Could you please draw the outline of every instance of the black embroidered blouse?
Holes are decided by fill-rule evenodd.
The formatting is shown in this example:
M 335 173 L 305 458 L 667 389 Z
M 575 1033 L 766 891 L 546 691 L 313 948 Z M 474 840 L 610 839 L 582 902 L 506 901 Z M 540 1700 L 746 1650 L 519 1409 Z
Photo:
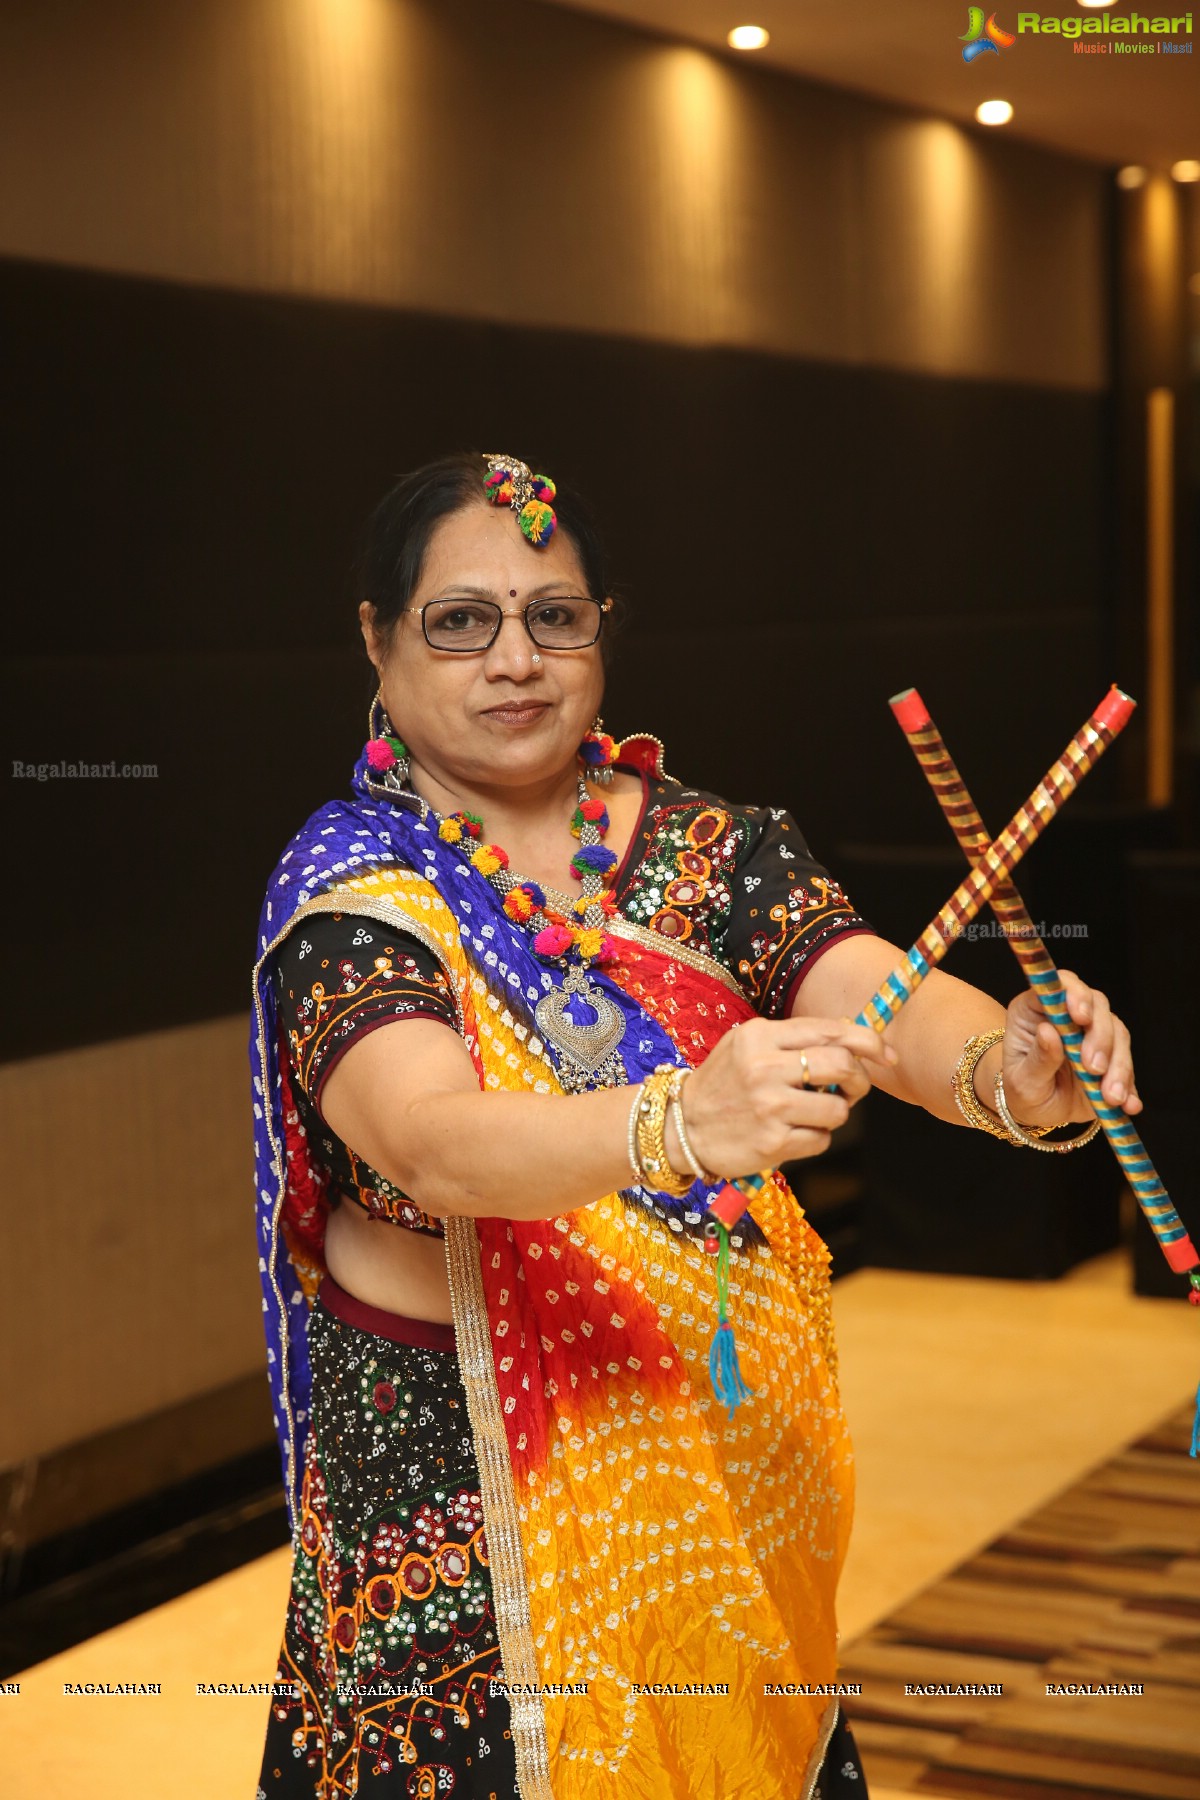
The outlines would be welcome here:
M 735 976 L 755 1009 L 766 1017 L 787 1017 L 795 990 L 823 952 L 845 936 L 872 929 L 854 910 L 841 888 L 812 856 L 793 820 L 784 810 L 740 807 L 666 779 L 645 777 L 641 818 L 612 886 L 618 909 L 627 919 L 717 960 Z M 345 1198 L 411 1229 L 442 1235 L 442 1226 L 354 1154 L 325 1124 L 319 1112 L 322 1084 L 352 1042 L 388 1023 L 421 1016 L 455 1027 L 455 1009 L 445 974 L 433 953 L 413 937 L 352 913 L 312 915 L 295 926 L 276 953 L 274 975 L 298 1110 L 310 1142 L 330 1172 L 330 1200 Z

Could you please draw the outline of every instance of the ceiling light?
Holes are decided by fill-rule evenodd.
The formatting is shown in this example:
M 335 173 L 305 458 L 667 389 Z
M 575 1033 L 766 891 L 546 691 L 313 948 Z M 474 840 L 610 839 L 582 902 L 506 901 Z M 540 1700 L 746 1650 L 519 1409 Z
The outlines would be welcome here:
M 1116 177 L 1117 185 L 1123 189 L 1130 190 L 1140 188 L 1147 181 L 1147 172 L 1144 167 L 1137 165 L 1126 165 L 1118 170 Z
M 976 109 L 975 118 L 982 124 L 992 126 L 1004 125 L 1013 117 L 1013 107 L 1008 101 L 996 99 L 982 102 Z
M 1078 0 L 1079 5 L 1086 8 L 1107 8 L 1113 4 L 1115 0 Z
M 1200 181 L 1200 161 L 1192 159 L 1184 159 L 1173 163 L 1171 170 L 1172 177 L 1176 182 L 1185 183 L 1191 183 Z
M 743 51 L 753 51 L 765 47 L 769 41 L 769 32 L 763 27 L 751 24 L 736 26 L 728 32 L 727 41 L 732 48 Z

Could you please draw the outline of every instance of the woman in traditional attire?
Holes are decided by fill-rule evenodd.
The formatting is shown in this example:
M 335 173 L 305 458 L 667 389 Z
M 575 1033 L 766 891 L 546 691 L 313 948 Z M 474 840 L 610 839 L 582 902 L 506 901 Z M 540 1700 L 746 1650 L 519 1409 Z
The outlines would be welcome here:
M 783 811 L 734 804 L 671 779 L 652 736 L 614 745 L 599 725 L 608 588 L 596 534 L 581 507 L 515 458 L 455 456 L 408 476 L 376 510 L 363 559 L 362 631 L 381 684 L 349 796 L 317 811 L 282 854 L 262 909 L 252 1048 L 263 1303 L 296 1552 L 292 1592 L 262 1768 L 259 1796 L 436 1800 L 813 1800 L 866 1791 L 838 1701 L 835 1591 L 852 1515 L 852 1456 L 838 1396 L 826 1249 L 775 1169 L 821 1152 L 872 1082 L 947 1119 L 1016 1138 L 1091 1118 L 1051 1028 L 1027 992 L 1006 1009 L 949 975 L 933 973 L 882 1037 L 847 1022 L 902 957 L 870 930 Z M 1138 1111 L 1126 1032 L 1100 994 L 1067 976 L 1069 1006 L 1109 1102 Z

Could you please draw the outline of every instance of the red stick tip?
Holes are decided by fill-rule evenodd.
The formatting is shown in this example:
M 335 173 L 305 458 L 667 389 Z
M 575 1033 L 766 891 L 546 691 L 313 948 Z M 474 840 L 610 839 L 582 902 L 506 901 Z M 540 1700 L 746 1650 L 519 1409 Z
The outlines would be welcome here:
M 730 1231 L 746 1211 L 746 1196 L 732 1184 L 727 1182 L 718 1191 L 709 1203 L 708 1212 L 725 1226 Z
M 1093 715 L 1096 720 L 1114 734 L 1119 733 L 1127 723 L 1137 703 L 1133 699 L 1114 684 Z
M 923 729 L 931 723 L 930 716 L 918 691 L 914 688 L 908 688 L 890 698 L 889 704 L 900 726 L 906 733 Z
M 1162 1246 L 1168 1265 L 1177 1273 L 1186 1273 L 1200 1265 L 1200 1257 L 1187 1234 Z

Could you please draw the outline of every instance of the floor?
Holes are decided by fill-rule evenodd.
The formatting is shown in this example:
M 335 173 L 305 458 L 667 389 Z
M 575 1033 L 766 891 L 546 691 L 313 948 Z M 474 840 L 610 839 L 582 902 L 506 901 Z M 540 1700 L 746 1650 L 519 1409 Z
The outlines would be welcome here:
M 1021 1800 L 1196 1800 L 1200 1793 L 1200 1502 L 1197 1463 L 1189 1458 L 1195 1408 L 1190 1400 L 994 1538 L 989 1547 L 925 1588 L 844 1650 L 843 1673 L 863 1690 L 854 1702 L 854 1732 L 873 1785 L 929 1796 L 954 1792 L 988 1800 L 1003 1794 Z M 906 1695 L 905 1684 L 962 1687 L 954 1698 Z
M 1052 1284 L 1023 1284 L 867 1270 L 845 1277 L 835 1290 L 843 1390 L 857 1445 L 859 1492 L 855 1539 L 842 1584 L 841 1629 L 847 1643 L 1187 1398 L 1200 1372 L 1200 1316 L 1184 1303 L 1133 1297 L 1123 1257 L 1115 1252 Z M 198 1695 L 197 1684 L 259 1682 L 270 1679 L 289 1577 L 288 1553 L 278 1551 L 22 1674 L 19 1695 L 1 1695 L 0 1772 L 5 1800 L 43 1800 L 50 1794 L 82 1794 L 93 1800 L 252 1800 L 263 1731 L 263 1697 Z M 64 1682 L 161 1683 L 158 1695 L 67 1696 Z M 871 1800 L 901 1800 L 876 1781 Z

